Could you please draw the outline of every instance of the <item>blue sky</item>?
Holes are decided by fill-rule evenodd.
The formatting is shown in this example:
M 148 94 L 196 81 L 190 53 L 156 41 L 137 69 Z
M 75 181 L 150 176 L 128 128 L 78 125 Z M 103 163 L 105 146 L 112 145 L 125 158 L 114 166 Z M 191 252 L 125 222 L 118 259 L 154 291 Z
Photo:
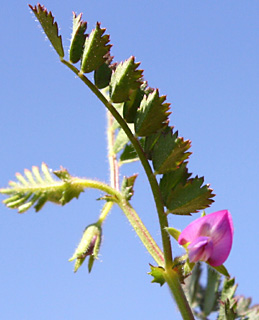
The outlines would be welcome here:
M 205 176 L 206 183 L 210 183 L 216 194 L 215 202 L 206 213 L 228 208 L 233 216 L 235 231 L 233 249 L 225 265 L 239 284 L 238 293 L 253 297 L 254 303 L 259 303 L 257 268 L 259 262 L 257 239 L 259 221 L 257 200 L 258 162 L 259 83 L 258 79 L 259 63 L 259 1 L 252 1 L 135 1 L 67 1 L 46 1 L 41 3 L 52 11 L 58 22 L 66 51 L 68 47 L 72 23 L 72 11 L 83 12 L 83 18 L 88 21 L 89 32 L 99 20 L 111 36 L 112 52 L 117 62 L 134 55 L 141 64 L 145 77 L 151 87 L 158 87 L 172 105 L 171 122 L 183 137 L 192 140 L 192 154 L 189 166 L 194 175 Z M 154 262 L 133 232 L 132 228 L 118 209 L 114 208 L 104 226 L 104 236 L 99 259 L 89 275 L 85 265 L 74 275 L 72 264 L 67 261 L 72 254 L 85 226 L 97 220 L 102 204 L 94 200 L 100 196 L 98 192 L 89 190 L 63 208 L 48 203 L 38 214 L 32 210 L 22 215 L 0 206 L 1 289 L 0 294 L 0 306 L 2 319 L 27 320 L 91 318 L 100 319 L 155 319 L 160 318 L 181 319 L 166 287 L 150 283 L 149 264 Z M 0 184 L 3 188 L 16 173 L 45 161 L 50 168 L 57 169 L 62 165 L 75 175 L 106 181 L 109 180 L 105 133 L 106 121 L 104 107 L 78 79 L 58 61 L 57 55 L 46 40 L 24 0 L 2 2 L 1 35 L 1 86 L 0 131 L 1 135 Z M 139 172 L 133 205 L 155 238 L 160 243 L 158 222 L 149 188 L 139 163 L 123 168 L 121 175 Z M 183 228 L 200 214 L 189 217 L 170 217 L 170 224 L 177 228 Z M 182 252 L 174 242 L 173 249 L 176 254 Z

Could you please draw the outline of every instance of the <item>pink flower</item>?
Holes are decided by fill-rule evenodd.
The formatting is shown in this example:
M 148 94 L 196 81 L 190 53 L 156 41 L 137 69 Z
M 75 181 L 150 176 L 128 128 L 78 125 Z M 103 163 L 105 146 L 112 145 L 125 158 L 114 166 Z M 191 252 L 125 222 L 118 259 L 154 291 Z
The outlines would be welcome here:
M 222 265 L 228 257 L 232 246 L 233 236 L 233 224 L 231 216 L 228 210 L 222 210 L 202 217 L 193 222 L 183 230 L 178 239 L 178 243 L 181 245 L 187 244 L 187 248 L 189 252 L 189 258 L 190 262 L 205 261 L 214 267 Z

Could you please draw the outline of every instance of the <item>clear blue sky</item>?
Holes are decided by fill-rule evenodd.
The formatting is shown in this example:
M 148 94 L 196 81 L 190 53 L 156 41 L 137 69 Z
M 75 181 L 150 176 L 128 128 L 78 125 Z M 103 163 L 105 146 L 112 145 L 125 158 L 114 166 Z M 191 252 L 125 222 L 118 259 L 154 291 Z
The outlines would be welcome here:
M 46 0 L 43 4 L 54 13 L 60 27 L 66 50 L 68 48 L 72 22 L 72 11 L 83 12 L 83 18 L 88 21 L 89 32 L 99 20 L 111 35 L 112 53 L 118 62 L 134 54 L 144 70 L 144 75 L 150 86 L 159 88 L 172 104 L 171 122 L 184 138 L 192 140 L 190 171 L 204 177 L 218 195 L 207 213 L 228 208 L 232 213 L 235 227 L 234 244 L 226 265 L 239 284 L 238 293 L 253 297 L 254 303 L 259 303 L 258 278 L 258 190 L 259 59 L 259 4 L 258 0 L 202 1 L 145 1 L 54 1 Z M 38 214 L 32 210 L 20 216 L 16 211 L 0 206 L 0 243 L 1 257 L 0 270 L 1 278 L 0 301 L 1 318 L 14 320 L 79 319 L 181 319 L 167 289 L 151 283 L 148 263 L 154 263 L 119 210 L 115 208 L 104 226 L 104 234 L 100 257 L 89 276 L 86 266 L 73 274 L 73 264 L 68 262 L 85 226 L 97 220 L 101 203 L 94 200 L 101 195 L 95 191 L 87 191 L 63 208 L 48 203 Z M 0 132 L 1 136 L 0 185 L 4 187 L 16 172 L 46 162 L 53 170 L 62 165 L 75 175 L 108 181 L 105 130 L 106 123 L 104 107 L 74 75 L 59 62 L 56 54 L 44 37 L 27 6 L 27 0 L 11 0 L 1 3 L 0 33 L 1 37 L 1 85 Z M 158 222 L 149 188 L 140 166 L 136 164 L 125 168 L 121 174 L 139 172 L 133 204 L 154 237 L 160 242 Z M 170 224 L 181 229 L 200 214 L 190 217 L 170 217 Z M 174 252 L 179 254 L 180 250 L 174 243 Z

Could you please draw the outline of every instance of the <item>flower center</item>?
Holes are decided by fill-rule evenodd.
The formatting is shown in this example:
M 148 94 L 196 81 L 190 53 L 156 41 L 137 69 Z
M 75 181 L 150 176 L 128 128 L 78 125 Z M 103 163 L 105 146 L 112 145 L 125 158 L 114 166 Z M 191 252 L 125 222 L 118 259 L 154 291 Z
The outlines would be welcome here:
M 190 262 L 205 261 L 207 261 L 211 256 L 213 252 L 213 243 L 210 237 L 201 236 L 196 239 L 191 243 L 190 243 L 188 247 L 189 253 L 189 258 Z

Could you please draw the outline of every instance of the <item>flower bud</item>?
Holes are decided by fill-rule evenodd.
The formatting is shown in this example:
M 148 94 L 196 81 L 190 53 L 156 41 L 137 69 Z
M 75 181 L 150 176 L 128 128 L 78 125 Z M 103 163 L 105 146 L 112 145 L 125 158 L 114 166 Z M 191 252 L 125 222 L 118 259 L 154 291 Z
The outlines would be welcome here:
M 74 270 L 75 273 L 78 269 L 83 263 L 86 257 L 89 256 L 89 261 L 88 268 L 89 272 L 91 271 L 94 260 L 98 258 L 98 254 L 101 242 L 102 230 L 99 224 L 91 224 L 85 228 L 83 235 L 79 244 L 74 253 L 74 255 L 68 260 L 71 261 L 76 260 Z

